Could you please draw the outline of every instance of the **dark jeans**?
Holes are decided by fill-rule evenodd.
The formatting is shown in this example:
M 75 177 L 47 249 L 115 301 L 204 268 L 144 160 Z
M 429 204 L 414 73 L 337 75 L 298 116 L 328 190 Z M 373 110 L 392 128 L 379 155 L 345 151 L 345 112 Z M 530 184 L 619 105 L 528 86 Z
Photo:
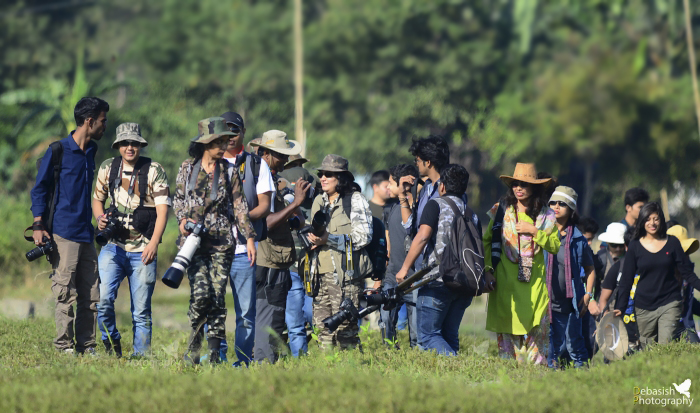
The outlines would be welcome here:
M 560 355 L 561 347 L 565 344 L 571 358 L 573 359 L 575 367 L 581 367 L 586 363 L 588 356 L 582 332 L 582 320 L 578 318 L 575 312 L 563 313 L 552 311 L 552 315 L 550 333 L 550 349 L 548 357 L 548 366 L 555 368 L 558 364 L 558 359 Z
M 286 344 L 281 337 L 286 326 L 285 319 L 286 305 L 288 292 L 292 286 L 292 282 L 289 269 L 275 269 L 257 266 L 256 271 L 256 310 L 254 356 L 255 360 L 259 362 L 266 360 L 272 363 L 277 361 L 281 347 L 286 347 Z
M 458 331 L 466 308 L 471 304 L 472 298 L 458 295 L 443 285 L 433 287 L 428 285 L 420 288 L 418 294 L 417 307 L 418 345 L 423 350 L 435 350 L 438 354 L 455 355 L 459 349 L 459 342 Z

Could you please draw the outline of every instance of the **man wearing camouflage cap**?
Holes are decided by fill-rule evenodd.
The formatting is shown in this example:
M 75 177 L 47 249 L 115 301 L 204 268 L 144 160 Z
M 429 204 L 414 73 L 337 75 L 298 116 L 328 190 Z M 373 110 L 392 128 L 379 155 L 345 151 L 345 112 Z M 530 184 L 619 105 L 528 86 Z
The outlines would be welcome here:
M 120 155 L 103 162 L 99 169 L 92 204 L 93 211 L 100 231 L 105 229 L 110 218 L 118 223 L 114 236 L 103 246 L 99 255 L 100 291 L 100 300 L 98 304 L 98 325 L 102 335 L 102 340 L 108 353 L 114 352 L 118 358 L 122 356 L 121 337 L 116 325 L 114 304 L 120 284 L 127 277 L 129 281 L 133 328 L 133 355 L 143 356 L 149 353 L 152 334 L 151 300 L 156 280 L 157 250 L 166 226 L 168 209 L 171 204 L 169 187 L 165 170 L 160 164 L 140 155 L 141 150 L 149 144 L 142 136 L 140 126 L 135 123 L 123 123 L 117 127 L 116 138 L 111 148 L 119 150 Z M 105 201 L 109 198 L 111 207 L 105 212 Z
M 280 338 L 284 330 L 287 295 L 292 283 L 289 268 L 297 260 L 293 236 L 288 220 L 296 213 L 306 198 L 310 184 L 302 179 L 295 181 L 294 198 L 290 203 L 285 202 L 281 189 L 279 172 L 283 170 L 289 156 L 300 154 L 301 148 L 297 142 L 287 139 L 286 133 L 278 130 L 271 130 L 264 133 L 259 142 L 254 142 L 253 146 L 259 148 L 258 153 L 269 166 L 272 172 L 276 190 L 273 194 L 272 212 L 267 218 L 268 237 L 259 243 L 256 274 L 256 322 L 254 355 L 256 361 L 268 361 L 273 363 L 278 359 Z

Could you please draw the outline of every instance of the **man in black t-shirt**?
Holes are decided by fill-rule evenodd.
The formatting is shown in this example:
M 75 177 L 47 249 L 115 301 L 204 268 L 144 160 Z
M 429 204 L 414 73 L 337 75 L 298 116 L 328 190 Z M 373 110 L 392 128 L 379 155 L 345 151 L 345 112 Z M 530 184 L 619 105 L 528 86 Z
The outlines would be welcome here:
M 404 176 L 417 176 L 418 172 L 414 165 L 400 164 L 390 168 L 388 191 L 391 197 L 385 210 L 383 219 L 386 230 L 389 250 L 389 261 L 384 279 L 381 283 L 375 281 L 374 289 L 381 287 L 385 289 L 397 287 L 396 274 L 404 262 L 406 255 L 407 232 L 403 225 L 404 221 L 403 216 L 410 217 L 410 207 L 413 201 L 410 197 L 410 185 L 399 184 Z M 396 345 L 396 328 L 400 306 L 388 311 L 380 309 L 380 328 L 382 332 L 383 339 L 387 339 Z M 417 344 L 417 332 L 410 328 L 409 322 L 409 334 L 411 348 Z M 415 306 L 407 305 L 409 316 L 415 311 Z M 403 202 L 390 202 L 405 197 L 410 198 Z

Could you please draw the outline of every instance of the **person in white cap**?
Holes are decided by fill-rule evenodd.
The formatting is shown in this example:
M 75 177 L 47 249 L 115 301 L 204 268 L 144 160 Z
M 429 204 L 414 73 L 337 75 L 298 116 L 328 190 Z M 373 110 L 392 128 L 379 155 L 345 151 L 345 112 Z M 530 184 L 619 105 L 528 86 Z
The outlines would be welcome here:
M 624 235 L 628 227 L 624 224 L 620 222 L 616 222 L 609 224 L 605 232 L 598 237 L 599 241 L 607 247 L 599 249 L 597 257 L 602 265 L 602 273 L 607 274 L 611 267 L 624 255 L 626 250 L 624 240 Z

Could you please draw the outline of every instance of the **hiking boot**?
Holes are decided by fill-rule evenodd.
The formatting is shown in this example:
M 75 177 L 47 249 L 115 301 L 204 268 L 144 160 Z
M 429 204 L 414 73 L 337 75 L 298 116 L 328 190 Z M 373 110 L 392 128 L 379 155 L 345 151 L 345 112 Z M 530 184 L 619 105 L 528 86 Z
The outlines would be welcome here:
M 221 339 L 217 338 L 208 338 L 209 353 L 208 357 L 209 363 L 213 365 L 221 363 L 220 357 L 220 353 Z
M 192 333 L 189 346 L 187 351 L 183 358 L 186 363 L 194 365 L 200 364 L 200 352 L 204 335 L 203 331 L 200 329 L 197 331 Z
M 117 358 L 121 358 L 122 356 L 122 351 L 120 341 L 119 339 L 109 340 L 111 339 L 107 339 L 103 341 L 105 348 L 105 350 L 108 355 L 112 355 L 113 351 Z
M 81 355 L 90 356 L 94 358 L 98 358 L 99 356 L 97 353 L 96 349 L 93 347 L 89 347 L 91 348 L 86 348 L 86 349 L 82 351 L 78 351 L 78 354 Z

